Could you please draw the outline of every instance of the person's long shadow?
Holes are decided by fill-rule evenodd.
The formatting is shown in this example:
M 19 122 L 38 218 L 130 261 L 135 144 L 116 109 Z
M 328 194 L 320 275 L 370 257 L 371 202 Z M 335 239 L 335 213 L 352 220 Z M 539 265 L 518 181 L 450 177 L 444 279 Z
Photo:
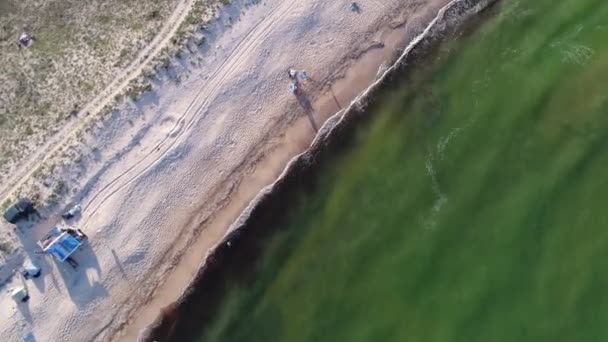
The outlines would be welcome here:
M 20 312 L 21 316 L 29 323 L 32 323 L 33 321 L 28 302 L 22 302 L 17 304 L 17 307 Z
M 299 91 L 296 95 L 296 97 L 299 103 L 304 110 L 309 119 L 311 126 L 315 132 L 318 132 L 318 127 L 314 117 L 314 109 L 312 104 L 307 95 L 303 91 Z
M 34 332 L 29 331 L 23 338 L 23 342 L 36 342 L 36 339 L 33 333 Z
M 128 278 L 127 274 L 115 250 L 111 248 L 111 252 L 115 262 L 119 270 L 125 279 L 129 279 Z

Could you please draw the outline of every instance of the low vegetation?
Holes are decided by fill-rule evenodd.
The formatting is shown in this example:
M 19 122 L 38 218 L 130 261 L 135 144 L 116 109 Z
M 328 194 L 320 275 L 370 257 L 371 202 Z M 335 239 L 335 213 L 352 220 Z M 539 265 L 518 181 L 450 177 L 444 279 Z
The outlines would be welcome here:
M 5 170 L 9 163 L 17 159 L 50 134 L 58 129 L 65 119 L 77 114 L 80 108 L 113 79 L 116 74 L 131 61 L 138 51 L 150 41 L 172 12 L 178 0 L 147 0 L 143 1 L 101 0 L 84 1 L 56 0 L 41 1 L 29 0 L 4 0 L 0 13 L 0 170 Z M 29 47 L 19 47 L 17 40 L 23 32 L 29 33 L 34 39 Z

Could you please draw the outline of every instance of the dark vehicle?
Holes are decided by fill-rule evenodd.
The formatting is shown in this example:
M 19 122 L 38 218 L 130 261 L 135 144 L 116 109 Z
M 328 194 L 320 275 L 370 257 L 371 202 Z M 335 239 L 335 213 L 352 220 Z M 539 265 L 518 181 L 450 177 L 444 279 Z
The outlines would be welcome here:
M 14 204 L 7 209 L 3 215 L 4 219 L 9 222 L 13 224 L 17 223 L 20 220 L 35 212 L 34 203 L 28 199 L 22 198 Z

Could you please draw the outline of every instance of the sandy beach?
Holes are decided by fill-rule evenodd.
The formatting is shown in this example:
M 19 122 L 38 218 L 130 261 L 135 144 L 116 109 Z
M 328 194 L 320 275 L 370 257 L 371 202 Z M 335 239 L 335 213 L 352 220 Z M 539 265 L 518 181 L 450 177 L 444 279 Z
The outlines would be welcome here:
M 42 268 L 42 276 L 28 283 L 31 296 L 29 303 L 16 305 L 4 293 L 0 298 L 0 334 L 8 341 L 135 341 L 141 329 L 153 321 L 161 309 L 175 300 L 200 266 L 207 252 L 222 239 L 231 224 L 262 188 L 274 181 L 291 158 L 307 148 L 323 122 L 346 106 L 374 80 L 378 74 L 415 35 L 421 32 L 447 0 L 362 0 L 360 13 L 350 11 L 347 1 L 301 0 L 269 0 L 258 4 L 237 1 L 223 10 L 220 18 L 206 29 L 206 44 L 182 55 L 156 77 L 153 90 L 135 102 L 126 102 L 107 119 L 88 133 L 79 149 L 88 156 L 68 170 L 72 185 L 80 190 L 74 193 L 73 201 L 83 204 L 82 216 L 73 222 L 88 234 L 89 240 L 74 256 L 80 265 L 77 270 L 34 254 L 36 240 L 59 220 L 50 217 L 18 236 L 31 259 Z M 290 92 L 287 71 L 290 67 L 307 71 L 311 78 L 303 83 L 297 97 Z

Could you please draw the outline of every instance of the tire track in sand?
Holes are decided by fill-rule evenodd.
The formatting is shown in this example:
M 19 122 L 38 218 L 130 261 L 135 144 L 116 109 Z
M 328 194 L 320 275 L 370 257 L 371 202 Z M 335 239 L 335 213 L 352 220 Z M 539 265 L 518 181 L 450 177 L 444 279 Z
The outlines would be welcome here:
M 86 210 L 93 205 L 99 197 L 99 201 L 94 207 L 83 224 L 83 227 L 89 220 L 109 198 L 133 182 L 167 155 L 183 136 L 185 132 L 189 131 L 209 103 L 210 99 L 215 95 L 227 78 L 234 74 L 233 70 L 243 64 L 244 58 L 260 40 L 267 36 L 270 29 L 275 26 L 278 20 L 296 4 L 292 1 L 288 0 L 274 8 L 243 37 L 231 51 L 228 56 L 210 77 L 206 83 L 199 91 L 179 118 L 170 132 L 148 153 L 119 176 L 115 178 L 96 193 L 82 209 Z M 130 175 L 125 182 L 118 183 L 124 178 Z M 157 152 L 169 142 L 162 152 Z M 203 101 L 195 108 L 201 97 Z M 194 115 L 189 115 L 194 108 Z

